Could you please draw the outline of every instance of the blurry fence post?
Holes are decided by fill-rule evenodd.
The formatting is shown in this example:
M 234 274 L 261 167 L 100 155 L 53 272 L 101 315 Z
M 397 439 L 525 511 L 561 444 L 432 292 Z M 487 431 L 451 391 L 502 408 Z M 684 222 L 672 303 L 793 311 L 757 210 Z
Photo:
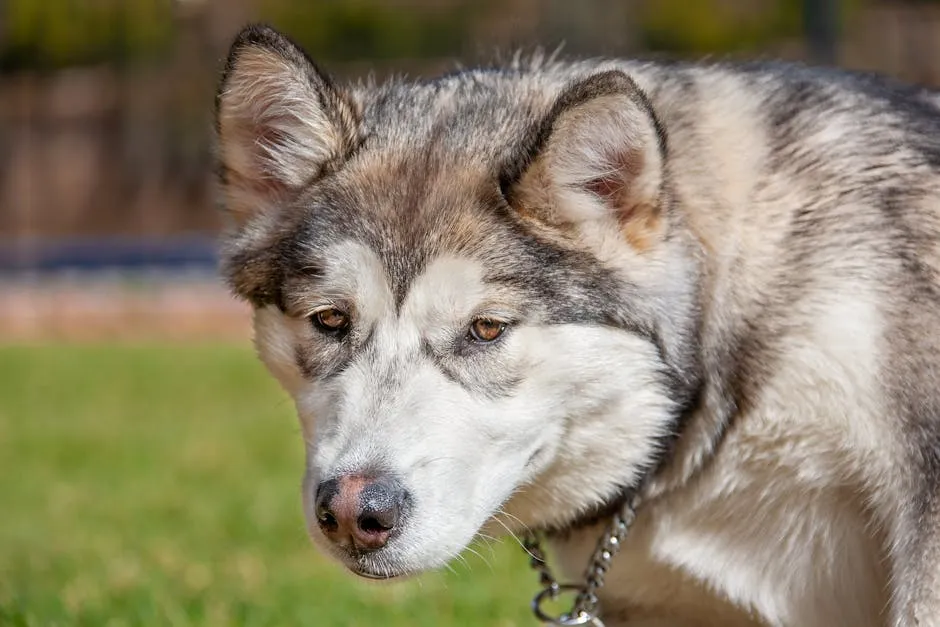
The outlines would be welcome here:
M 839 0 L 803 0 L 803 11 L 804 31 L 807 43 L 810 60 L 814 63 L 825 65 L 835 65 L 838 61 L 839 13 Z

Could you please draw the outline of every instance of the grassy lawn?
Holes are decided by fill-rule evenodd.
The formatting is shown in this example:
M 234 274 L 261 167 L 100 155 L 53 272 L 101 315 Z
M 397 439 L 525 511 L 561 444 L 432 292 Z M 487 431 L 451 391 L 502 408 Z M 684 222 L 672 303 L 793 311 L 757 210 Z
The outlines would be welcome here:
M 469 554 L 466 565 L 454 563 L 454 572 L 431 573 L 410 582 L 374 584 L 358 580 L 319 556 L 305 536 L 299 500 L 302 448 L 291 405 L 247 348 L 229 346 L 165 347 L 0 347 L 0 625 L 120 625 L 435 626 L 464 625 L 533 626 L 526 604 L 536 584 L 519 548 L 507 542 L 492 548 L 477 547 L 491 565 Z

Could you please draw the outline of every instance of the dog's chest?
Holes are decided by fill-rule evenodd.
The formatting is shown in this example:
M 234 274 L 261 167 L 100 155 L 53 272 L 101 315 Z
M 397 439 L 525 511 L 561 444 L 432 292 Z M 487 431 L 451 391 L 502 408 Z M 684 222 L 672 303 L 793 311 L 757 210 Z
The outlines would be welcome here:
M 756 474 L 743 467 L 715 469 L 687 488 L 642 508 L 622 552 L 615 558 L 601 597 L 607 627 L 644 625 L 707 626 L 797 625 L 801 627 L 861 627 L 878 624 L 887 617 L 886 573 L 881 559 L 880 539 L 872 535 L 866 514 L 857 510 L 856 498 L 848 487 L 793 486 L 794 477 L 780 478 L 790 484 L 786 490 L 776 483 L 769 469 Z M 596 527 L 577 531 L 553 547 L 568 578 L 579 578 L 603 530 Z
M 794 340 L 748 414 L 739 416 L 726 434 L 716 455 L 693 477 L 642 507 L 622 552 L 615 558 L 602 595 L 608 625 L 782 625 L 805 627 L 868 627 L 887 623 L 889 594 L 883 507 L 893 489 L 887 480 L 893 441 L 878 404 L 875 347 L 861 340 L 869 336 L 859 327 L 876 314 L 856 298 L 854 319 L 840 314 L 842 305 L 821 316 L 799 341 Z M 568 576 L 579 577 L 603 529 L 581 529 L 555 549 Z M 855 322 L 837 324 L 836 318 Z

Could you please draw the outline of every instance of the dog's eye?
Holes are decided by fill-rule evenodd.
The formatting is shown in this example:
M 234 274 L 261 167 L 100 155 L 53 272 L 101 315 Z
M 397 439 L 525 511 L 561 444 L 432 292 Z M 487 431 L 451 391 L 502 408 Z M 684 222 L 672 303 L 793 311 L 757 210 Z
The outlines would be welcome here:
M 503 334 L 506 329 L 507 325 L 502 322 L 488 318 L 478 318 L 472 322 L 469 328 L 468 335 L 471 340 L 480 343 L 486 343 L 493 342 Z
M 327 333 L 340 333 L 347 329 L 349 325 L 349 315 L 342 311 L 334 308 L 329 308 L 318 311 L 311 316 L 312 323 L 321 331 Z

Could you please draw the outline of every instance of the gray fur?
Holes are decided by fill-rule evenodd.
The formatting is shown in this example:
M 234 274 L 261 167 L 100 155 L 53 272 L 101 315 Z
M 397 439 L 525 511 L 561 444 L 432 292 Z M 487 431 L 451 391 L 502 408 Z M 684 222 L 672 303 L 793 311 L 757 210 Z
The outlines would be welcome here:
M 234 291 L 260 309 L 274 305 L 290 317 L 303 318 L 309 294 L 332 290 L 329 253 L 338 241 L 357 241 L 378 256 L 399 308 L 428 264 L 444 255 L 475 259 L 486 269 L 484 280 L 512 304 L 512 326 L 563 325 L 606 327 L 640 338 L 658 355 L 653 385 L 674 401 L 665 435 L 638 474 L 624 474 L 625 482 L 649 473 L 649 499 L 675 499 L 744 446 L 736 437 L 766 406 L 766 391 L 800 369 L 795 347 L 832 305 L 826 298 L 835 289 L 858 292 L 873 302 L 882 325 L 870 331 L 879 369 L 878 390 L 863 390 L 887 411 L 868 429 L 885 439 L 884 450 L 831 452 L 858 485 L 858 507 L 872 512 L 867 524 L 884 532 L 889 607 L 869 624 L 940 625 L 940 107 L 940 94 L 875 76 L 781 64 L 664 64 L 611 60 L 567 62 L 537 58 L 501 67 L 462 71 L 436 79 L 336 87 L 281 35 L 253 26 L 234 45 L 226 73 L 237 72 L 238 57 L 248 46 L 264 46 L 311 80 L 329 119 L 346 126 L 347 149 L 317 169 L 274 210 L 235 224 L 225 239 L 223 270 Z M 523 178 L 552 140 L 559 115 L 607 92 L 628 96 L 657 134 L 664 176 L 650 219 L 665 229 L 651 247 L 691 268 L 666 295 L 645 285 L 644 250 L 630 268 L 615 267 L 567 221 L 540 207 L 522 209 Z M 493 398 L 511 397 L 539 364 L 514 362 L 498 345 L 484 354 L 457 327 L 436 333 L 417 353 L 400 359 L 438 369 L 470 394 Z M 347 338 L 331 343 L 308 333 L 293 354 L 302 378 L 338 382 L 346 369 L 381 360 L 370 329 L 353 329 Z M 613 491 L 555 526 L 575 531 L 619 496 Z M 861 409 L 844 405 L 838 421 L 867 420 Z M 738 607 L 769 624 L 788 624 L 785 619 Z M 375 386 L 395 387 L 398 375 L 390 370 Z M 712 122 L 725 105 L 729 108 L 720 132 Z M 731 142 L 736 116 L 740 116 L 741 144 Z M 618 606 L 609 616 L 632 613 Z

